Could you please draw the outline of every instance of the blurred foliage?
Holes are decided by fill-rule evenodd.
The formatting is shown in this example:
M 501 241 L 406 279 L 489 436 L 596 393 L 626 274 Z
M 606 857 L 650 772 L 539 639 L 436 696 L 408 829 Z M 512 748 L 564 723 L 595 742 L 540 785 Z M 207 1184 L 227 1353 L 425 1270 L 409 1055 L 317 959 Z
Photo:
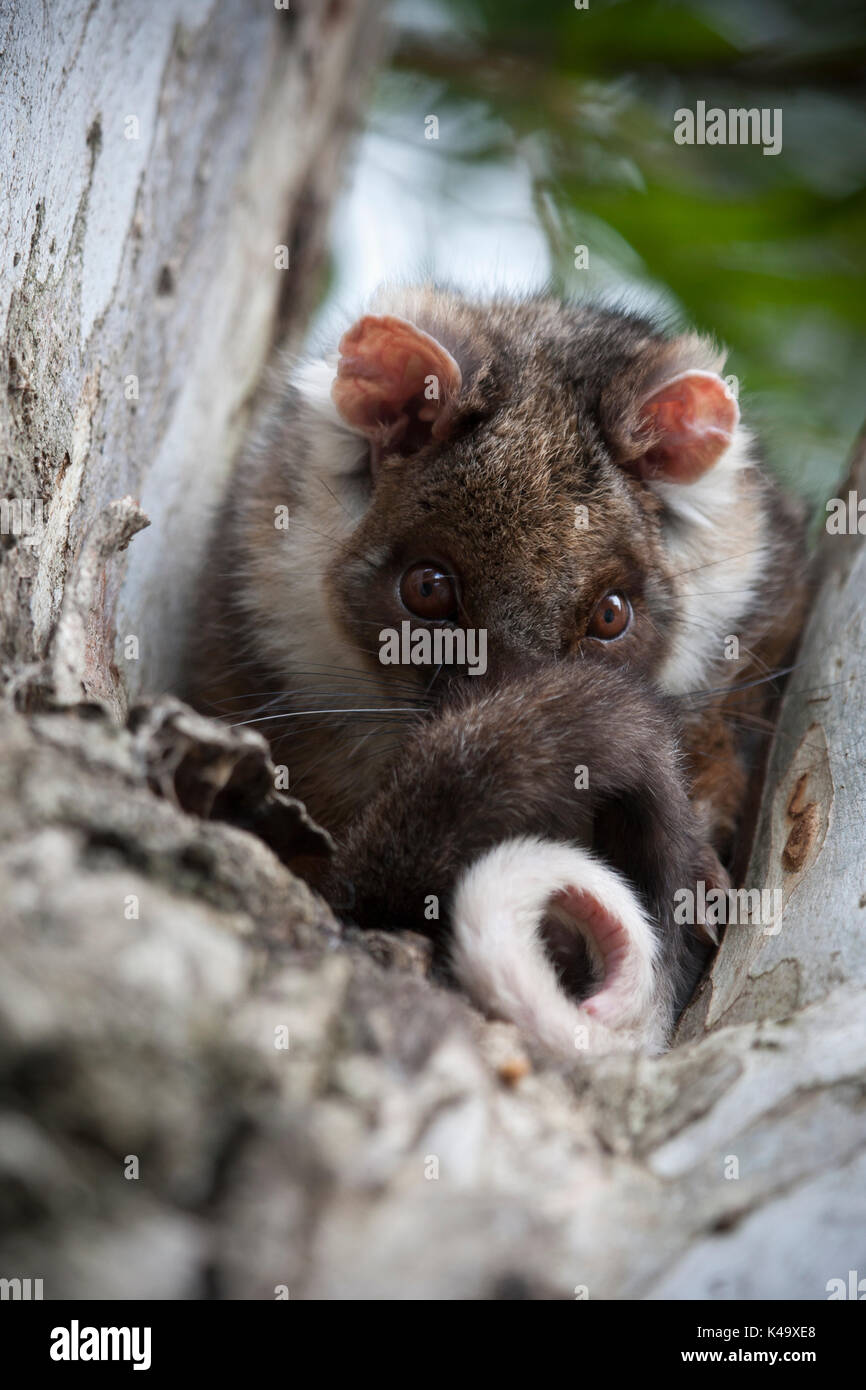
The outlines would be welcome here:
M 439 157 L 464 164 L 521 161 L 530 172 L 535 212 L 551 246 L 555 288 L 569 295 L 649 291 L 674 319 L 713 333 L 730 347 L 727 370 L 740 378 L 742 400 L 764 436 L 774 466 L 816 501 L 831 491 L 864 416 L 866 204 L 866 145 L 863 103 L 866 66 L 866 12 L 862 0 L 593 0 L 585 11 L 564 0 L 404 0 L 392 65 L 383 83 L 379 111 L 437 112 L 443 120 Z M 673 140 L 674 112 L 701 100 L 712 106 L 783 109 L 783 149 L 777 156 L 764 155 L 760 146 L 679 146 Z M 574 269 L 574 246 L 589 247 L 589 271 Z

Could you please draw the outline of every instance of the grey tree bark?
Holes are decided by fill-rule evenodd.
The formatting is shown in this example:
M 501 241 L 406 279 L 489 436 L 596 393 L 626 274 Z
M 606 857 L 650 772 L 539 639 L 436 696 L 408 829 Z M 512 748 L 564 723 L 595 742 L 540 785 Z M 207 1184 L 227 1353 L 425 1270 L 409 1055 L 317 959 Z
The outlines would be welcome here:
M 6 5 L 0 18 L 3 177 L 0 186 L 0 326 L 7 349 L 0 359 L 4 495 L 17 504 L 23 526 L 7 515 L 0 578 L 1 660 L 11 665 L 43 659 L 50 651 L 69 577 L 103 508 L 128 494 L 135 497 L 152 525 L 126 557 L 105 562 L 99 611 L 88 623 L 84 690 L 122 712 L 128 692 L 167 687 L 176 677 L 210 514 L 243 430 L 249 402 L 277 329 L 292 343 L 302 329 L 323 268 L 325 217 L 338 180 L 339 162 L 381 32 L 371 0 L 275 7 L 271 0 L 168 0 L 144 7 L 106 0 L 39 7 L 25 2 Z
M 276 328 L 295 336 L 303 325 L 349 120 L 378 41 L 373 7 L 351 0 L 274 12 L 265 4 L 168 2 L 153 11 L 102 0 L 81 14 L 74 4 L 14 12 L 4 33 L 2 231 L 3 433 L 7 510 L 0 577 L 5 700 L 0 716 L 0 1090 L 0 1278 L 43 1278 L 45 1297 L 595 1298 L 827 1297 L 828 1282 L 866 1268 L 866 964 L 862 854 L 864 574 L 863 539 L 827 537 L 816 602 L 774 742 L 748 883 L 782 888 L 780 931 L 730 927 L 706 984 L 681 1024 L 679 1045 L 663 1059 L 576 1056 L 571 1068 L 532 1054 L 513 1028 L 483 1021 L 462 999 L 432 983 L 422 940 L 345 932 L 273 851 L 322 838 L 298 806 L 276 792 L 264 742 L 251 732 L 231 733 L 167 697 L 135 704 L 139 692 L 169 686 L 178 669 L 191 580 L 206 533 L 206 513 L 241 434 L 250 393 Z M 866 453 L 860 452 L 850 485 L 866 492 Z M 290 246 L 291 271 L 273 268 L 277 245 Z

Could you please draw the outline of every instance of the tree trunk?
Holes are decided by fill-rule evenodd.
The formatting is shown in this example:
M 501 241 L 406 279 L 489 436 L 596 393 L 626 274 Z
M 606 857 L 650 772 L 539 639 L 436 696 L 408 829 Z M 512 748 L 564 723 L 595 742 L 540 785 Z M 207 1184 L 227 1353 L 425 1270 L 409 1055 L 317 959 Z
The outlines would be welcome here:
M 790 676 L 771 751 L 761 812 L 745 882 L 774 893 L 781 912 L 762 928 L 731 928 L 704 988 L 681 1027 L 682 1038 L 742 1020 L 778 1018 L 825 997 L 837 985 L 847 983 L 866 989 L 866 869 L 864 865 L 863 805 L 866 800 L 866 761 L 863 757 L 866 697 L 863 675 L 866 658 L 866 544 L 856 531 L 852 534 L 824 534 L 818 555 L 817 590 L 796 664 Z M 857 446 L 851 470 L 839 492 L 847 507 L 849 492 L 866 498 L 866 433 Z
M 297 806 L 276 793 L 263 740 L 214 725 L 167 697 L 127 712 L 130 696 L 174 681 L 206 515 L 242 431 L 248 399 L 275 330 L 296 337 L 307 309 L 348 118 L 377 41 L 371 8 L 354 0 L 265 14 L 267 5 L 166 3 L 149 10 L 102 0 L 83 13 L 69 2 L 39 20 L 20 14 L 4 39 L 3 317 L 6 324 L 4 450 L 10 477 L 0 597 L 8 696 L 0 717 L 0 1079 L 0 1207 L 4 1222 L 0 1277 L 44 1279 L 45 1297 L 596 1298 L 826 1297 L 828 1281 L 866 1268 L 864 888 L 857 809 L 863 802 L 864 557 L 862 540 L 827 538 L 818 596 L 780 717 L 748 882 L 782 889 L 781 931 L 730 927 L 706 985 L 682 1022 L 679 1046 L 662 1059 L 577 1056 L 571 1069 L 529 1054 L 514 1028 L 484 1022 L 462 999 L 430 982 L 427 946 L 415 937 L 347 933 L 271 850 L 323 839 Z M 273 268 L 277 245 L 290 246 L 291 270 Z M 862 452 L 851 485 L 866 492 Z
M 291 10 L 242 0 L 162 0 L 154 6 L 63 0 L 44 10 L 27 4 L 6 10 L 2 40 L 2 182 L 0 186 L 0 323 L 7 348 L 0 361 L 4 495 L 19 512 L 6 520 L 0 586 L 0 661 L 11 667 L 49 657 L 70 577 L 105 507 L 131 493 L 153 525 L 124 558 L 99 558 L 97 611 L 88 621 L 81 680 L 85 695 L 104 699 L 121 715 L 129 691 L 166 688 L 176 681 L 210 514 L 245 426 L 248 403 L 278 327 L 291 343 L 304 327 L 322 268 L 326 221 L 343 148 L 379 38 L 372 0 L 293 4 Z

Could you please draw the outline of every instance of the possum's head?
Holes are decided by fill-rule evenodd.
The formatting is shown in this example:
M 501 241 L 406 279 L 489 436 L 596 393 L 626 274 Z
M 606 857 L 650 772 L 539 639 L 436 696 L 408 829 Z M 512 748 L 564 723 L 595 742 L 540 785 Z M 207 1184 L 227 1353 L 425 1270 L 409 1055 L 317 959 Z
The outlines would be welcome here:
M 718 374 L 718 354 L 698 338 L 665 339 L 643 320 L 612 312 L 565 307 L 548 300 L 476 306 L 438 292 L 417 292 L 361 319 L 344 334 L 330 393 L 341 427 L 355 439 L 349 467 L 335 483 L 357 520 L 329 560 L 325 583 L 338 621 L 352 642 L 373 657 L 382 629 L 451 627 L 484 631 L 490 668 L 506 670 L 517 653 L 561 660 L 577 657 L 628 665 L 673 692 L 704 679 L 749 599 L 760 547 L 759 514 L 735 397 Z M 415 678 L 429 683 L 431 671 L 415 669 Z
M 625 314 L 542 299 L 474 304 L 438 289 L 388 293 L 343 334 L 337 354 L 294 367 L 279 381 L 266 428 L 238 473 L 227 512 L 232 612 L 240 616 L 240 657 L 273 706 L 261 717 L 281 762 L 291 755 L 295 784 L 313 810 L 334 826 L 363 804 L 399 743 L 399 725 L 487 668 L 496 679 L 522 659 L 624 666 L 656 688 L 671 694 L 728 684 L 735 672 L 725 638 L 745 630 L 773 583 L 761 474 L 752 467 L 734 396 L 718 374 L 721 363 L 713 348 L 695 337 L 667 338 L 646 321 Z M 288 503 L 292 519 L 285 530 L 274 525 Z

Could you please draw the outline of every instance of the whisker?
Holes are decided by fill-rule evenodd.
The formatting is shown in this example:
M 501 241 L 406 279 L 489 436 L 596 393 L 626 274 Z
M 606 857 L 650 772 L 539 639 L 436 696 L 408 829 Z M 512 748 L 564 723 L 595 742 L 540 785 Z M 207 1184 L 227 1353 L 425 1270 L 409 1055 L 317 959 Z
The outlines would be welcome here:
M 678 570 L 672 573 L 670 577 L 679 578 L 694 573 L 722 564 L 729 564 L 741 559 L 750 557 L 760 553 L 765 549 L 762 545 L 749 551 L 732 556 L 725 556 L 713 561 L 707 562 L 689 569 Z
M 679 698 L 685 699 L 708 699 L 726 695 L 770 683 L 775 680 L 789 674 L 798 668 L 799 662 L 787 667 L 778 669 L 767 675 L 745 682 L 737 683 L 727 686 L 689 692 Z
M 331 714 L 348 714 L 355 715 L 359 714 L 406 713 L 418 713 L 417 707 L 384 707 L 364 707 L 328 709 L 313 709 L 298 711 L 290 711 L 238 722 L 230 727 L 237 727 L 280 719 L 299 718 L 312 715 Z
M 354 523 L 355 520 L 342 501 L 333 490 L 321 476 L 319 476 L 319 481 L 326 491 L 341 508 L 349 520 Z

